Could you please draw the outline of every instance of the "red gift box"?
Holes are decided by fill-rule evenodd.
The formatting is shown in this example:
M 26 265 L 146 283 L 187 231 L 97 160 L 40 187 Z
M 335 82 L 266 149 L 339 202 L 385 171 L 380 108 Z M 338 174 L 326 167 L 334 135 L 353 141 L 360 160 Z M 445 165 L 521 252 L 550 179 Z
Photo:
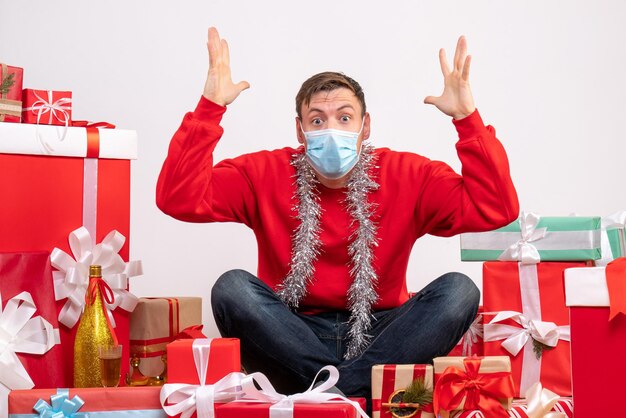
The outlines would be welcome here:
M 506 355 L 511 357 L 512 370 L 516 388 L 515 396 L 521 397 L 531 385 L 538 381 L 546 388 L 563 396 L 571 395 L 570 353 L 569 334 L 569 312 L 565 304 L 565 293 L 563 279 L 563 272 L 566 268 L 586 266 L 584 262 L 563 263 L 559 262 L 547 262 L 525 265 L 514 262 L 485 262 L 483 266 L 483 286 L 484 310 L 489 313 L 484 315 L 484 351 L 486 356 Z M 504 318 L 496 324 L 492 323 L 496 318 L 490 313 L 497 313 Z M 546 342 L 557 345 L 553 348 L 547 347 Z M 545 335 L 546 340 L 538 336 L 539 332 Z M 540 341 L 545 345 L 541 346 L 536 341 Z
M 565 282 L 567 297 L 567 304 L 570 308 L 571 329 L 573 393 L 577 417 L 599 417 L 619 415 L 619 407 L 613 401 L 618 401 L 624 394 L 624 376 L 626 376 L 626 314 L 621 314 L 610 320 L 610 313 L 614 308 L 614 297 L 610 296 L 607 281 L 607 273 L 611 265 L 607 267 L 579 268 L 565 270 Z M 622 265 L 620 279 L 626 283 L 626 269 Z M 625 290 L 621 289 L 622 296 L 626 294 Z
M 23 123 L 67 126 L 71 123 L 72 109 L 72 93 L 69 91 L 52 91 L 46 90 L 24 89 L 22 96 L 23 105 L 22 114 Z
M 23 68 L 9 66 L 3 63 L 0 66 L 0 122 L 20 122 L 22 114 L 22 94 L 23 72 Z
M 447 356 L 460 356 L 464 357 L 476 355 L 477 356 L 484 356 L 483 323 L 483 314 L 484 310 L 483 306 L 479 306 L 478 312 L 475 319 L 468 330 L 457 344 Z
M 240 353 L 240 344 L 239 339 L 233 338 L 216 338 L 214 339 L 205 339 L 197 340 L 187 339 L 175 341 L 167 345 L 168 371 L 167 373 L 168 383 L 177 383 L 200 384 L 195 362 L 193 350 L 194 341 L 210 341 L 210 348 L 208 360 L 208 367 L 204 384 L 213 384 L 225 376 L 232 372 L 241 372 Z
M 294 405 L 293 418 L 357 418 L 359 415 L 354 406 L 348 403 L 338 402 L 324 404 L 298 404 Z M 268 418 L 271 404 L 267 403 L 232 402 L 218 405 L 215 407 L 216 418 Z M 365 410 L 365 398 L 348 398 L 352 401 L 358 402 L 361 408 Z
M 61 416 L 78 416 L 82 413 L 109 413 L 108 415 L 96 414 L 91 416 L 126 416 L 139 417 L 143 416 L 156 417 L 166 417 L 159 400 L 160 387 L 119 387 L 117 388 L 84 388 L 64 390 L 51 389 L 23 390 L 12 391 L 9 397 L 9 418 L 29 416 L 38 417 L 33 408 L 38 402 L 44 411 L 59 410 L 52 405 L 51 397 L 60 397 L 59 405 L 65 399 L 72 400 L 76 395 L 85 403 L 77 409 L 77 414 L 65 413 Z M 49 414 L 40 416 L 53 416 Z M 42 402 L 48 403 L 47 407 Z
M 11 200 L 0 206 L 0 252 L 51 251 L 56 247 L 71 254 L 68 237 L 71 232 L 84 224 L 98 243 L 113 229 L 129 238 L 130 198 L 130 159 L 136 158 L 137 137 L 134 131 L 69 127 L 64 141 L 54 141 L 57 128 L 50 126 L 39 126 L 24 124 L 0 124 L 0 196 L 11 196 Z M 60 330 L 66 370 L 66 382 L 57 386 L 68 387 L 72 385 L 74 336 L 77 329 L 61 326 Z M 116 332 L 123 347 L 122 376 L 128 371 L 129 313 L 121 309 L 115 309 Z M 128 260 L 128 239 L 119 252 L 124 261 Z M 65 304 L 65 299 L 56 302 L 59 313 Z M 42 148 L 41 139 L 49 141 L 48 147 Z M 52 150 L 53 155 L 46 155 L 45 149 Z

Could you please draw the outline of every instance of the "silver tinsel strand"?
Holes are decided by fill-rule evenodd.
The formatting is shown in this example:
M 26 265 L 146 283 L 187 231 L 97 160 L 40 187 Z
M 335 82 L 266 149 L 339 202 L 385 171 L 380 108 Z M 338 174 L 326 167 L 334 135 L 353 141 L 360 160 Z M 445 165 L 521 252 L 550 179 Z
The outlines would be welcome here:
M 321 243 L 319 238 L 321 211 L 317 186 L 318 181 L 313 170 L 306 159 L 306 154 L 302 152 L 293 156 L 292 164 L 296 169 L 296 194 L 292 197 L 296 200 L 293 210 L 297 212 L 296 218 L 301 222 L 292 239 L 292 254 L 289 273 L 279 287 L 277 293 L 280 298 L 291 307 L 298 307 L 300 300 L 307 294 L 307 285 L 312 281 L 314 273 L 313 264 L 319 254 Z
M 352 218 L 352 225 L 357 224 L 356 230 L 350 237 L 351 242 L 348 249 L 352 260 L 350 272 L 353 281 L 348 293 L 348 307 L 351 313 L 348 323 L 350 327 L 348 334 L 349 340 L 345 358 L 349 359 L 360 355 L 369 343 L 371 336 L 367 334 L 371 328 L 371 308 L 378 298 L 376 290 L 377 275 L 373 267 L 373 247 L 377 246 L 376 226 L 372 220 L 374 205 L 368 202 L 368 194 L 380 186 L 368 175 L 375 164 L 376 157 L 373 146 L 363 143 L 360 157 L 348 180 L 346 198 L 347 208 Z M 317 187 L 318 181 L 313 170 L 307 162 L 305 152 L 294 155 L 292 164 L 296 169 L 296 189 L 294 209 L 301 223 L 292 238 L 293 246 L 290 270 L 287 276 L 279 287 L 278 296 L 290 306 L 297 307 L 300 301 L 307 293 L 307 285 L 312 281 L 314 273 L 313 264 L 320 252 L 321 242 L 319 238 L 321 211 Z

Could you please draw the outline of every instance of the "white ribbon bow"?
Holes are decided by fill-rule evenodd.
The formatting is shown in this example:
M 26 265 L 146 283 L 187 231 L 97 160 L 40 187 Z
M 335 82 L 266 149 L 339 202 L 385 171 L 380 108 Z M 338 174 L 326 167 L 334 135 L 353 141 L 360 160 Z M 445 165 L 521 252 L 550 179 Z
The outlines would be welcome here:
M 521 313 L 513 311 L 500 311 L 489 323 L 484 325 L 485 337 L 485 342 L 503 340 L 502 346 L 515 357 L 527 343 L 532 342 L 531 338 L 541 343 L 550 347 L 554 347 L 558 344 L 558 340 L 570 341 L 570 326 L 557 326 L 555 323 L 536 320 L 530 320 Z M 518 327 L 497 323 L 508 319 L 512 319 L 522 327 Z
M 189 418 L 197 410 L 197 418 L 214 418 L 215 414 L 214 407 L 214 402 L 229 402 L 239 398 L 243 395 L 241 388 L 241 381 L 246 377 L 243 373 L 232 372 L 211 386 L 205 384 L 209 361 L 211 339 L 195 339 L 192 346 L 194 361 L 200 384 L 170 383 L 163 385 L 160 394 L 160 401 L 164 411 L 171 416 L 179 414 L 181 418 Z
M 526 213 L 522 212 L 519 219 L 521 234 L 521 239 L 505 250 L 497 259 L 501 261 L 519 261 L 523 264 L 535 264 L 540 262 L 540 256 L 538 250 L 532 243 L 545 237 L 547 233 L 547 228 L 537 228 L 541 216 L 534 213 Z
M 479 340 L 483 338 L 483 333 L 482 314 L 478 314 L 477 316 L 470 326 L 468 330 L 457 344 L 458 345 L 462 345 L 462 355 L 466 357 L 473 355 L 472 349 L 473 345 L 477 344 Z
M 59 342 L 58 330 L 54 329 L 51 324 L 40 316 L 34 316 L 36 307 L 30 293 L 22 292 L 8 301 L 3 311 L 2 308 L 2 299 L 0 294 L 0 409 L 0 415 L 6 412 L 6 398 L 10 390 L 23 389 L 31 389 L 35 384 L 15 353 L 20 353 L 40 355 L 44 354 Z
M 53 102 L 53 91 L 47 91 L 47 99 L 42 98 L 35 91 L 34 94 L 37 99 L 31 106 L 23 109 L 25 111 L 30 111 L 37 114 L 36 124 L 39 125 L 42 117 L 47 114 L 49 115 L 48 120 L 48 124 L 52 124 L 54 118 L 58 119 L 64 126 L 63 132 L 59 140 L 62 141 L 65 139 L 70 121 L 70 116 L 68 112 L 71 108 L 72 98 L 61 98 Z M 54 151 L 54 147 L 44 138 L 42 136 L 38 127 L 36 134 L 45 152 L 51 155 Z
M 118 253 L 123 246 L 126 238 L 116 230 L 112 231 L 105 237 L 101 243 L 94 246 L 90 235 L 86 228 L 82 227 L 74 231 L 69 236 L 69 240 L 71 251 L 74 257 L 56 247 L 51 254 L 51 265 L 59 270 L 53 272 L 55 295 L 56 300 L 68 299 L 60 312 L 58 320 L 69 328 L 73 327 L 80 317 L 85 305 L 85 296 L 89 283 L 89 265 L 102 265 L 102 277 L 111 289 L 114 295 L 113 303 L 105 303 L 112 326 L 115 327 L 115 322 L 111 312 L 118 307 L 129 312 L 133 311 L 138 302 L 138 298 L 127 290 L 128 278 L 143 274 L 141 261 L 133 261 L 126 263 Z
M 595 261 L 595 266 L 605 266 L 615 258 L 613 254 L 607 232 L 608 229 L 626 229 L 626 210 L 621 212 L 617 212 L 601 219 L 601 259 Z
M 273 403 L 270 409 L 270 418 L 294 418 L 294 405 L 299 403 L 318 404 L 341 403 L 349 403 L 354 407 L 361 417 L 368 418 L 368 416 L 358 403 L 340 395 L 326 392 L 325 391 L 333 387 L 339 381 L 339 371 L 333 366 L 325 366 L 318 372 L 309 388 L 304 392 L 291 395 L 286 395 L 278 393 L 271 384 L 265 375 L 261 373 L 254 373 L 246 377 L 242 382 L 242 388 L 246 397 L 240 401 L 252 400 L 257 401 Z M 316 387 L 314 386 L 319 374 L 324 371 L 329 371 L 329 378 Z M 257 389 L 255 382 L 261 389 Z
M 526 392 L 527 412 L 528 418 L 567 418 L 566 413 L 556 412 L 550 412 L 559 399 L 559 395 L 547 389 L 543 389 L 541 383 L 537 382 L 530 387 Z

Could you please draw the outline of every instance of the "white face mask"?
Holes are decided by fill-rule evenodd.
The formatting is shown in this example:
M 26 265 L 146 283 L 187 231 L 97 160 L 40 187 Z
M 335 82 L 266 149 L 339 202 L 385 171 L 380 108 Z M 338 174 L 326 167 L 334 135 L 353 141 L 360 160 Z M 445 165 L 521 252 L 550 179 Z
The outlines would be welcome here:
M 363 129 L 365 117 L 363 121 L 360 131 L 356 132 L 333 129 L 328 129 L 303 132 L 307 144 L 306 155 L 309 162 L 314 169 L 322 176 L 329 179 L 338 179 L 346 175 L 358 162 L 360 150 L 357 150 L 357 145 L 358 139 Z

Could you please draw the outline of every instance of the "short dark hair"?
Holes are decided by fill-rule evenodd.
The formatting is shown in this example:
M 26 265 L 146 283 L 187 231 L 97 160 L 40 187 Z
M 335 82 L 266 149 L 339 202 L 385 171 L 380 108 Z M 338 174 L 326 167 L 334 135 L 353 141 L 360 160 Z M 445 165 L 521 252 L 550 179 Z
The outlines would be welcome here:
M 304 82 L 296 96 L 296 111 L 299 118 L 302 118 L 301 109 L 303 104 L 309 105 L 313 95 L 321 91 L 331 91 L 340 88 L 346 88 L 352 91 L 360 102 L 362 109 L 362 116 L 364 116 L 366 111 L 366 107 L 363 89 L 358 82 L 342 73 L 338 72 L 323 72 L 314 75 Z

